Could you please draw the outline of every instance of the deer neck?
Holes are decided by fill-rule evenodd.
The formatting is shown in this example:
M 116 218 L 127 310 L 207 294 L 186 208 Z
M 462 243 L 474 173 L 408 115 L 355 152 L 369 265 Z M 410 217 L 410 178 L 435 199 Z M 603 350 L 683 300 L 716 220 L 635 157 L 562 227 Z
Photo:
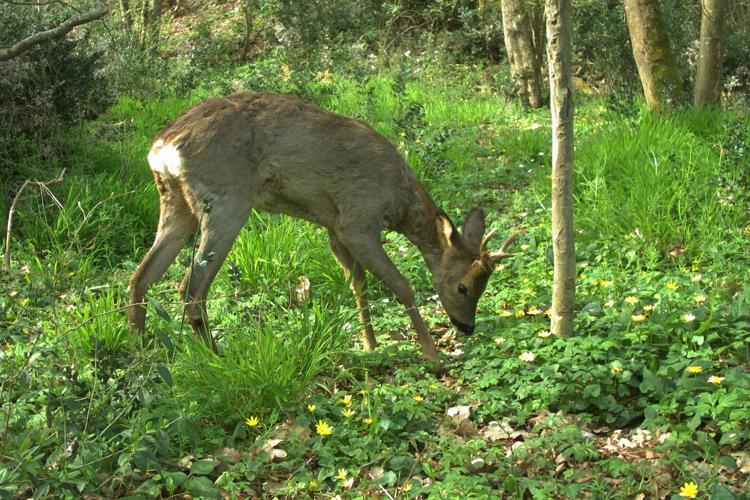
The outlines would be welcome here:
M 415 197 L 409 207 L 406 220 L 398 230 L 408 238 L 421 252 L 428 268 L 432 273 L 441 261 L 443 254 L 443 248 L 438 236 L 436 223 L 438 215 L 443 212 L 433 201 L 424 189 L 418 182 L 414 181 L 414 186 Z

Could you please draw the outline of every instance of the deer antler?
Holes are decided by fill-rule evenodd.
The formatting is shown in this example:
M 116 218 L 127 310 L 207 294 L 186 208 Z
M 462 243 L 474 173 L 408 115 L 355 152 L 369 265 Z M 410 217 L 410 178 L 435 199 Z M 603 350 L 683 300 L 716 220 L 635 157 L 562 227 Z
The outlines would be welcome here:
M 493 263 L 504 258 L 512 257 L 516 255 L 516 253 L 507 253 L 505 252 L 510 245 L 522 232 L 518 231 L 510 235 L 501 246 L 499 250 L 495 252 L 490 252 L 489 257 Z M 486 240 L 492 234 L 493 230 L 487 235 Z M 483 245 L 487 242 L 483 241 Z

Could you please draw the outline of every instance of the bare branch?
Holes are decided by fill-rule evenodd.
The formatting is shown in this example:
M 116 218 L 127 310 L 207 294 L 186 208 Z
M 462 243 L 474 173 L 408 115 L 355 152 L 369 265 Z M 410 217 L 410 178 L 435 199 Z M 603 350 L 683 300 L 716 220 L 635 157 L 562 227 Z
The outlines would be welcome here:
M 16 57 L 36 45 L 52 40 L 60 38 L 78 26 L 84 24 L 97 20 L 105 16 L 109 12 L 109 8 L 106 4 L 102 4 L 97 8 L 67 20 L 56 27 L 30 36 L 22 40 L 9 48 L 0 49 L 0 61 L 6 61 Z
M 25 180 L 14 197 L 9 209 L 6 230 L 5 248 L 4 257 L 7 271 L 10 269 L 10 245 L 13 223 L 13 216 L 18 202 L 22 193 L 27 186 L 33 184 L 37 185 L 41 190 L 45 190 L 51 194 L 48 188 L 49 185 L 61 182 L 65 172 L 64 168 L 58 175 L 58 176 L 45 182 L 39 181 Z M 60 207 L 60 204 L 58 200 L 52 195 L 53 198 Z

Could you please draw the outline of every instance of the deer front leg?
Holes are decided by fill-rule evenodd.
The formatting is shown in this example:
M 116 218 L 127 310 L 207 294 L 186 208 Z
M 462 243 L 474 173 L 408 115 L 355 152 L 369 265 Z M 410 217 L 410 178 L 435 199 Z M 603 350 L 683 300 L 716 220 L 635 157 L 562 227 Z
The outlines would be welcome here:
M 349 286 L 355 298 L 361 327 L 364 347 L 364 351 L 372 351 L 377 347 L 377 343 L 372 326 L 367 290 L 366 276 L 362 265 L 354 259 L 349 251 L 339 239 L 332 230 L 329 230 L 329 239 L 332 252 L 350 280 Z
M 349 251 L 356 261 L 360 263 L 386 284 L 406 310 L 417 333 L 422 350 L 423 357 L 439 365 L 439 354 L 430 333 L 419 312 L 410 286 L 392 262 L 382 247 L 379 240 L 379 233 L 351 234 L 336 230 L 336 234 Z

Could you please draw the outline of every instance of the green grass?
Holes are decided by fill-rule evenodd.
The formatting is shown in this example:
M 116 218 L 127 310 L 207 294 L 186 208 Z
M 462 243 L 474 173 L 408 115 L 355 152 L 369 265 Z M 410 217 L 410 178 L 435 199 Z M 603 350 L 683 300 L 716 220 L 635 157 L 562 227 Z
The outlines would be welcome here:
M 641 111 L 627 118 L 611 113 L 595 98 L 577 103 L 576 200 L 579 263 L 576 338 L 561 341 L 547 337 L 551 260 L 549 221 L 549 121 L 546 111 L 528 112 L 488 89 L 483 72 L 470 68 L 415 73 L 404 67 L 355 76 L 335 73 L 328 82 L 302 71 L 285 81 L 278 59 L 241 67 L 188 95 L 148 99 L 120 98 L 103 117 L 70 133 L 66 181 L 51 188 L 57 200 L 31 192 L 19 205 L 10 272 L 0 276 L 0 492 L 76 497 L 83 493 L 103 496 L 192 494 L 198 496 L 270 494 L 291 497 L 342 494 L 428 498 L 507 496 L 625 498 L 675 493 L 685 481 L 696 481 L 706 496 L 748 489 L 735 457 L 748 452 L 750 294 L 747 247 L 750 243 L 746 162 L 748 117 L 686 110 L 658 118 Z M 520 254 L 495 272 L 480 303 L 477 333 L 470 339 L 449 335 L 449 322 L 433 301 L 429 275 L 418 253 L 401 235 L 385 234 L 386 249 L 414 287 L 423 313 L 445 354 L 447 373 L 439 378 L 424 369 L 404 311 L 379 283 L 369 287 L 380 348 L 376 353 L 362 353 L 348 283 L 329 251 L 326 231 L 290 217 L 253 213 L 233 248 L 209 295 L 209 316 L 222 352 L 217 357 L 191 336 L 176 289 L 192 253 L 189 247 L 151 291 L 146 335 L 139 339 L 126 330 L 127 279 L 153 240 L 159 203 L 144 158 L 154 133 L 191 104 L 229 89 L 298 91 L 333 110 L 365 120 L 396 144 L 443 208 L 459 223 L 472 205 L 483 206 L 498 242 L 513 229 L 527 230 L 514 247 Z M 606 449 L 620 428 L 625 437 L 647 427 L 653 436 L 624 459 Z M 303 275 L 310 281 L 311 300 L 301 302 L 294 291 Z M 329 437 L 315 433 L 321 420 L 335 429 Z M 28 159 L 30 171 L 46 171 L 39 159 Z M 249 415 L 261 418 L 257 428 L 243 425 Z M 514 437 L 495 437 L 499 425 Z M 725 377 L 719 384 L 708 383 L 708 376 Z

